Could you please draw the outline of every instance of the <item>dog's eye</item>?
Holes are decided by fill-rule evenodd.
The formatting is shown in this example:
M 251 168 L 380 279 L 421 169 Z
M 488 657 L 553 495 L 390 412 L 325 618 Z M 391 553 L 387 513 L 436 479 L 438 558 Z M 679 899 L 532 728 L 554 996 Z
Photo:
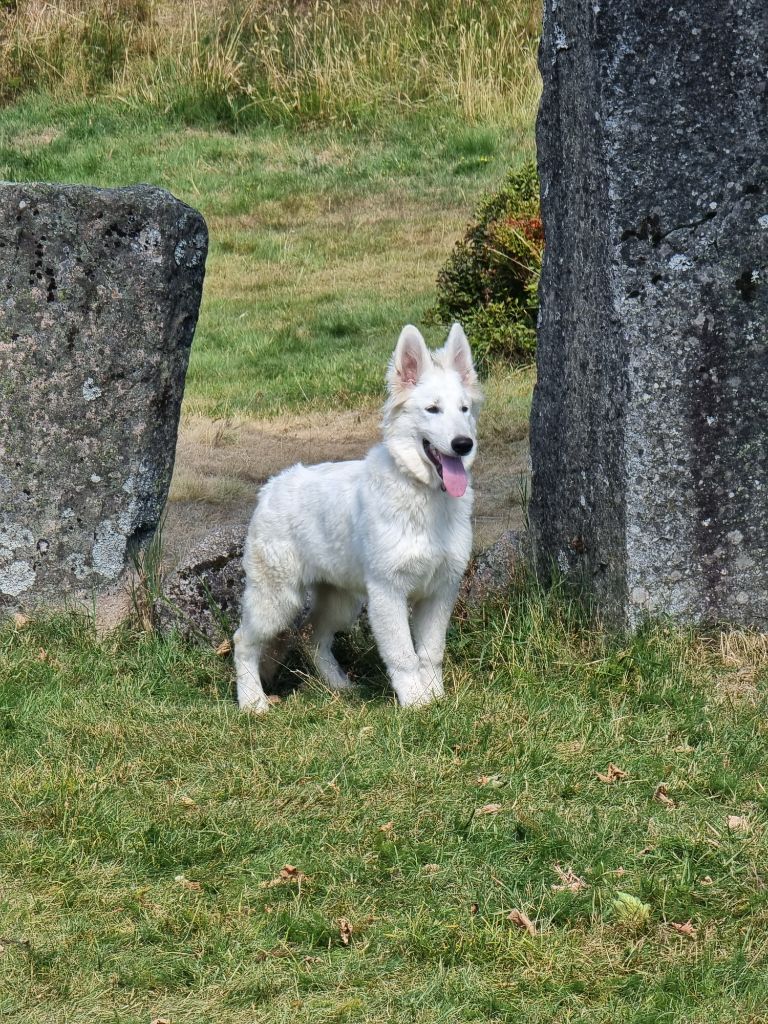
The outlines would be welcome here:
M 461 407 L 461 411 L 465 413 L 468 412 L 468 407 L 464 405 Z
M 425 409 L 429 413 L 436 414 L 441 412 L 439 406 L 435 405 L 430 406 Z

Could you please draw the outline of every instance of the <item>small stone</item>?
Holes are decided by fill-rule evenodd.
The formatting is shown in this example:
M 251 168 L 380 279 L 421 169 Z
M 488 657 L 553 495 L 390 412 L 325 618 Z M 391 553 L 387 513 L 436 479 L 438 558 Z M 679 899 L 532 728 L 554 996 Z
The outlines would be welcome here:
M 495 544 L 475 556 L 467 570 L 460 591 L 460 601 L 467 607 L 473 607 L 486 601 L 502 597 L 508 592 L 523 564 L 523 541 L 520 533 L 508 529 Z
M 162 597 L 155 603 L 155 622 L 163 633 L 175 629 L 187 639 L 204 640 L 223 655 L 239 622 L 241 602 L 245 585 L 245 577 L 242 562 L 246 525 L 239 527 L 226 527 L 214 531 L 190 552 L 183 561 L 164 581 Z

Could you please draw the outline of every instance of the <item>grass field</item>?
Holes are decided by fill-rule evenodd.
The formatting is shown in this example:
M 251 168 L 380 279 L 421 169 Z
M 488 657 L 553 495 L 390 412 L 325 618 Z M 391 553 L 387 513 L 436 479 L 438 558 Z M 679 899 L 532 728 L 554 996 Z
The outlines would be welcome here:
M 454 626 L 450 641 L 450 697 L 436 708 L 405 714 L 392 708 L 365 634 L 354 634 L 341 656 L 353 660 L 364 682 L 359 695 L 332 697 L 312 682 L 258 722 L 238 713 L 231 700 L 229 665 L 211 654 L 129 631 L 98 639 L 86 622 L 71 619 L 1 632 L 3 763 L 0 899 L 0 1010 L 4 1020 L 29 1024 L 170 1021 L 174 1024 L 316 1022 L 673 1022 L 763 1021 L 767 997 L 766 778 L 766 638 L 742 634 L 708 642 L 655 626 L 623 646 L 590 629 L 573 606 L 528 585 L 501 607 Z M 508 919 L 514 909 L 529 916 L 535 935 Z M 622 915 L 621 892 L 638 902 Z
M 103 100 L 70 104 L 35 98 L 0 112 L 0 177 L 119 185 L 144 181 L 161 185 L 205 213 L 211 234 L 205 295 L 187 383 L 185 411 L 218 417 L 232 415 L 263 416 L 291 409 L 350 408 L 381 399 L 383 367 L 404 322 L 419 321 L 434 297 L 435 276 L 481 192 L 532 151 L 530 133 L 416 116 L 373 128 L 308 128 L 298 131 L 264 125 L 233 134 L 216 127 L 190 127 L 150 111 L 134 112 Z M 437 341 L 441 331 L 432 329 L 428 336 Z
M 0 791 L 0 1016 L 13 1024 L 380 1024 L 463 1024 L 468 1021 L 576 1024 L 759 1024 L 768 1007 L 768 897 L 765 769 L 768 639 L 755 633 L 696 635 L 655 622 L 628 641 L 606 635 L 567 597 L 521 578 L 505 602 L 456 619 L 448 636 L 448 700 L 428 710 L 397 712 L 367 632 L 358 628 L 339 651 L 361 682 L 359 693 L 333 697 L 296 667 L 304 686 L 258 721 L 237 713 L 228 659 L 129 627 L 99 637 L 88 619 L 74 616 L 0 626 L 0 750 L 5 784 Z M 434 276 L 480 194 L 532 151 L 534 4 L 347 3 L 342 5 L 130 0 L 59 3 L 21 0 L 0 10 L 0 177 L 118 184 L 153 181 L 202 210 L 212 231 L 208 275 L 184 405 L 189 419 L 293 416 L 306 410 L 372 409 L 381 398 L 381 367 L 404 320 L 419 321 L 434 298 Z M 497 438 L 524 420 L 533 374 L 498 371 L 488 383 L 485 436 Z

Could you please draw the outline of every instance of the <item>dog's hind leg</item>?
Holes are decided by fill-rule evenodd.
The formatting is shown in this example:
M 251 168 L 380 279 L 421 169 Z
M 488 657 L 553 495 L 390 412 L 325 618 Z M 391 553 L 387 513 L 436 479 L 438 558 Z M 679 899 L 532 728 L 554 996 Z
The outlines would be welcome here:
M 268 709 L 269 703 L 263 689 L 259 666 L 265 657 L 269 658 L 275 638 L 290 625 L 303 605 L 303 594 L 297 573 L 293 574 L 287 559 L 285 565 L 269 564 L 254 551 L 246 552 L 246 586 L 243 598 L 241 623 L 234 637 L 235 646 L 234 655 L 237 679 L 237 695 L 240 708 L 260 714 Z
M 287 656 L 294 645 L 295 639 L 292 630 L 284 630 L 279 635 L 266 645 L 262 652 L 260 661 L 259 670 L 262 683 L 268 684 L 272 682 L 278 670 L 284 663 Z
M 313 608 L 309 621 L 312 627 L 312 636 L 310 644 L 311 655 L 317 672 L 330 688 L 334 690 L 348 689 L 353 685 L 333 654 L 331 648 L 335 634 L 350 628 L 360 614 L 362 603 L 360 596 L 326 584 L 318 584 L 315 588 Z

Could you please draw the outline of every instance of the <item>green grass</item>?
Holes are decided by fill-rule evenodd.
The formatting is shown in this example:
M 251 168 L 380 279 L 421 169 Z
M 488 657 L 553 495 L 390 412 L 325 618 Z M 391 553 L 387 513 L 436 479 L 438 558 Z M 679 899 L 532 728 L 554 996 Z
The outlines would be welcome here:
M 0 112 L 0 177 L 19 180 L 50 180 L 114 186 L 150 181 L 203 211 L 212 233 L 203 304 L 187 382 L 186 411 L 214 416 L 265 416 L 291 410 L 350 408 L 380 402 L 384 366 L 402 325 L 409 320 L 418 322 L 434 298 L 434 277 L 482 190 L 492 187 L 510 165 L 530 154 L 531 135 L 416 116 L 378 128 L 312 128 L 301 132 L 266 126 L 232 133 L 209 127 L 192 128 L 148 109 L 139 112 L 104 100 L 64 103 L 34 97 Z M 432 328 L 428 339 L 437 342 L 442 333 Z
M 522 584 L 505 609 L 490 609 L 453 627 L 449 639 L 451 694 L 441 705 L 413 713 L 394 709 L 365 632 L 357 631 L 341 655 L 359 669 L 361 692 L 340 699 L 311 684 L 257 721 L 238 713 L 231 697 L 231 666 L 210 653 L 128 631 L 99 639 L 83 619 L 65 618 L 0 632 L 4 788 L 0 797 L 0 1011 L 6 1021 L 143 1024 L 162 1016 L 175 1024 L 269 1022 L 613 1022 L 758 1022 L 768 999 L 765 764 L 767 663 L 764 641 L 744 634 L 723 647 L 655 625 L 624 646 L 607 640 L 562 598 Z M 620 892 L 650 905 L 648 920 L 634 929 L 613 906 Z M 587 883 L 576 891 L 556 891 L 558 864 Z M 528 913 L 538 932 L 532 937 L 507 920 L 513 907 Z M 597 780 L 612 761 L 628 775 L 609 785 Z M 287 863 L 307 877 L 272 885 Z M 680 936 L 672 926 L 691 920 L 696 937 Z M 662 780 L 675 806 L 653 799 Z M 353 926 L 348 946 L 341 939 L 342 918 Z M 744 819 L 745 829 L 728 828 L 730 814 Z

